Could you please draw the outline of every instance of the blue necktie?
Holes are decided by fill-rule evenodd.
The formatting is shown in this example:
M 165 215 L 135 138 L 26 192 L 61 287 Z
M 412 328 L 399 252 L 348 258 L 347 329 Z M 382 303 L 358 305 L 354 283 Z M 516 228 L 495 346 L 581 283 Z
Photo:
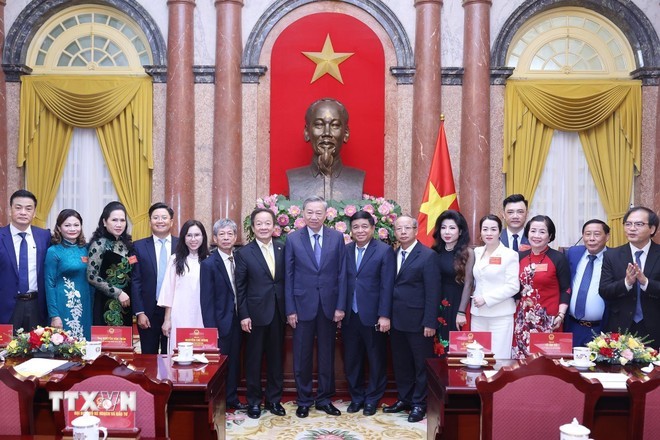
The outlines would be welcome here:
M 320 267 L 321 257 L 321 246 L 319 241 L 320 237 L 320 235 L 318 234 L 314 234 L 313 236 L 315 240 L 314 249 L 314 254 L 317 264 L 318 267 Z
M 588 294 L 590 284 L 592 279 L 594 267 L 595 255 L 588 255 L 589 260 L 583 274 L 583 276 L 579 287 L 578 294 L 575 306 L 575 318 L 579 320 L 583 319 L 585 315 L 586 306 L 586 302 Z
M 401 265 L 399 267 L 399 271 L 401 270 L 404 264 L 406 257 L 406 251 L 401 250 Z
M 635 312 L 633 318 L 633 322 L 637 323 L 643 320 L 643 315 L 641 303 L 641 286 L 638 280 L 635 284 L 637 293 L 637 299 Z M 642 266 L 640 258 L 643 253 L 644 252 L 640 250 L 635 252 L 635 261 L 637 265 L 641 268 Z
M 513 234 L 513 238 L 512 249 L 517 252 L 518 252 L 519 249 L 518 244 L 518 234 Z
M 28 253 L 26 237 L 27 233 L 25 232 L 19 232 L 18 235 L 21 236 L 20 251 L 19 249 L 18 282 L 19 280 L 18 287 L 19 293 L 27 293 L 29 290 L 28 258 Z
M 166 245 L 166 239 L 159 239 L 161 246 L 159 256 L 158 265 L 157 282 L 156 295 L 156 299 L 158 300 L 165 275 L 168 258 L 167 250 Z
M 358 252 L 356 265 L 356 269 L 359 270 L 363 256 L 364 248 L 357 247 Z M 357 296 L 357 288 L 354 292 L 352 308 L 353 312 L 358 313 Z

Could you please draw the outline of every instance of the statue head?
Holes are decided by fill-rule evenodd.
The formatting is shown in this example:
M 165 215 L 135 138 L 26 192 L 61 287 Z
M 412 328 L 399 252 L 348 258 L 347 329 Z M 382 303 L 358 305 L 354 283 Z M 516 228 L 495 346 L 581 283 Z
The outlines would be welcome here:
M 349 137 L 348 118 L 348 113 L 343 104 L 336 100 L 329 98 L 324 98 L 314 102 L 308 107 L 305 118 L 306 122 L 304 132 L 304 140 L 311 143 L 319 169 L 324 175 L 330 175 L 334 164 L 339 157 L 341 148 L 343 143 L 347 142 Z

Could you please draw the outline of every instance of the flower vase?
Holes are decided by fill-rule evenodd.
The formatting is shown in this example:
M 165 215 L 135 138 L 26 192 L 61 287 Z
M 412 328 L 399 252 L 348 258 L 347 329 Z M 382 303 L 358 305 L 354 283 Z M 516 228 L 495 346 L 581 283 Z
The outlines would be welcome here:
M 35 351 L 37 352 L 33 352 L 32 355 L 35 358 L 41 358 L 52 359 L 55 357 L 55 353 L 53 352 L 47 352 Z

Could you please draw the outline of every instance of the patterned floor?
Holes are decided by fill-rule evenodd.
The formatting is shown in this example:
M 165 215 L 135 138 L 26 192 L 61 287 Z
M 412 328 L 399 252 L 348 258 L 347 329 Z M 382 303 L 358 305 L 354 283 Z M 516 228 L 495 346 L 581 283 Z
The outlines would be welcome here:
M 380 409 L 374 416 L 366 417 L 360 412 L 353 414 L 347 414 L 346 409 L 350 402 L 339 401 L 332 402 L 343 414 L 338 417 L 333 417 L 312 408 L 307 418 L 303 419 L 296 417 L 295 412 L 297 407 L 294 402 L 288 402 L 283 404 L 287 412 L 287 416 L 281 417 L 275 416 L 263 410 L 260 418 L 256 420 L 248 418 L 244 411 L 238 411 L 227 414 L 227 421 L 226 438 L 230 440 L 252 440 L 256 439 L 283 440 L 376 440 L 380 439 L 405 440 L 421 440 L 426 438 L 426 419 L 416 423 L 408 423 L 407 418 L 407 413 L 391 414 L 384 414 Z

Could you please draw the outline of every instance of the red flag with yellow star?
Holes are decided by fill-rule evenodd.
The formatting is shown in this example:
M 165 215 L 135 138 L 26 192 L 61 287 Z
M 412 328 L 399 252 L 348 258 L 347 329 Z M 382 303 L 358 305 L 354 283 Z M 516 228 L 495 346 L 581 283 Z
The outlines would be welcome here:
M 441 120 L 434 154 L 424 195 L 418 216 L 418 230 L 417 239 L 425 245 L 430 246 L 434 243 L 433 234 L 436 220 L 441 213 L 448 209 L 458 210 L 459 209 L 451 165 L 451 163 L 444 126 L 444 120 Z

